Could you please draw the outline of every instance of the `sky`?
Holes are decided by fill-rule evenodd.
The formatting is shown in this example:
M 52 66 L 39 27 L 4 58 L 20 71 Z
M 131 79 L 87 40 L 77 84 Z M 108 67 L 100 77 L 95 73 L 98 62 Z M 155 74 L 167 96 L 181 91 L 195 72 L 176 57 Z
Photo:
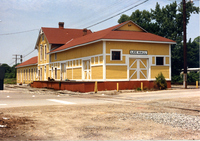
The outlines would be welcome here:
M 58 27 L 58 22 L 65 22 L 64 28 L 75 28 L 82 29 L 99 22 L 118 13 L 142 2 L 144 0 L 0 0 L 0 62 L 1 64 L 5 63 L 11 66 L 15 64 L 15 58 L 14 54 L 23 55 L 23 62 L 29 59 L 32 57 L 37 56 L 37 50 L 33 51 L 38 37 L 39 31 L 41 27 Z M 187 39 L 191 38 L 192 40 L 200 35 L 200 19 L 199 14 L 192 14 L 189 23 L 187 27 Z M 158 1 L 161 7 L 162 7 L 175 1 L 175 0 L 154 0 L 150 0 L 145 3 L 134 8 L 122 14 L 130 16 L 132 12 L 138 9 L 142 11 L 143 10 L 147 10 L 154 9 Z M 94 32 L 105 29 L 118 24 L 117 20 L 121 17 L 119 15 L 101 24 L 88 28 Z M 194 4 L 199 7 L 199 0 L 193 0 Z M 176 0 L 178 4 L 181 0 Z

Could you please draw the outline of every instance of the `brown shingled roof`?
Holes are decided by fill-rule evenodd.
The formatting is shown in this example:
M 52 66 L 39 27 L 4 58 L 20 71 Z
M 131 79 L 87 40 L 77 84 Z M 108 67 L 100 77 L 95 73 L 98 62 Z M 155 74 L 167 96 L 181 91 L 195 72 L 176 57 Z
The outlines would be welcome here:
M 91 33 L 93 34 L 88 34 L 88 35 L 76 38 L 68 42 L 64 45 L 50 52 L 51 53 L 68 49 L 68 48 L 79 45 L 91 42 L 105 39 L 109 39 L 124 40 L 130 40 L 141 41 L 158 42 L 162 42 L 172 44 L 174 43 L 175 45 L 175 41 L 169 39 L 153 34 L 149 33 L 144 30 L 144 32 L 132 31 L 118 31 L 117 28 L 120 27 L 125 24 L 133 21 L 128 21 L 106 29 L 97 32 Z M 134 21 L 133 23 L 135 24 Z M 136 26 L 138 26 L 137 24 Z
M 32 58 L 16 66 L 15 68 L 23 67 L 27 66 L 36 65 L 38 62 L 38 57 L 36 56 Z
M 42 27 L 42 31 L 43 31 L 47 39 L 50 44 L 64 44 L 70 40 L 74 38 L 80 37 L 83 36 L 83 29 L 70 29 L 66 28 L 62 29 L 63 28 L 48 28 Z M 87 34 L 93 33 L 89 30 L 87 30 Z

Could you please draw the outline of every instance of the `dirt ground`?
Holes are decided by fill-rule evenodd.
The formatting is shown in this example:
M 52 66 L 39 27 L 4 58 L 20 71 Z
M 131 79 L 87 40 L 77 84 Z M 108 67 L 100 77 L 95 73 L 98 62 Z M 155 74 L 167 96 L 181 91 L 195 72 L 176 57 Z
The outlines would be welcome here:
M 199 103 L 200 97 L 187 99 L 175 99 L 170 101 L 166 100 L 155 101 L 138 103 L 138 102 L 115 104 L 87 105 L 71 105 L 53 106 L 31 107 L 24 107 L 1 109 L 0 118 L 0 125 L 5 125 L 8 127 L 0 128 L 0 140 L 152 140 L 163 140 L 161 139 L 170 140 L 178 140 L 187 139 L 191 140 L 196 139 L 200 139 L 200 130 L 187 129 L 156 122 L 150 119 L 148 120 L 134 118 L 133 115 L 137 113 L 174 113 L 195 116 L 199 117 L 200 109 Z
M 189 98 L 148 101 L 142 101 L 122 102 L 114 104 L 110 103 L 99 104 L 69 105 L 22 107 L 8 108 L 0 108 L 0 140 L 196 140 L 200 139 L 200 97 L 196 97 L 194 98 Z M 169 116 L 169 122 L 173 121 L 172 124 L 167 123 L 161 115 Z M 83 97 L 91 97 L 91 95 L 80 96 Z M 145 115 L 150 115 L 150 118 L 145 118 Z M 195 119 L 195 123 L 190 122 Z M 181 118 L 175 118 L 181 115 Z M 186 120 L 188 123 L 184 123 Z

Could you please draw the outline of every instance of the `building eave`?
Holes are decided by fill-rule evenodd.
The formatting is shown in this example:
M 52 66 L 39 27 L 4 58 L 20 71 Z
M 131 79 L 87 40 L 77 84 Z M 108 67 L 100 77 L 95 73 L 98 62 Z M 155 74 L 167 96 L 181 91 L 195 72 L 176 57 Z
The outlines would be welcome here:
M 19 68 L 32 66 L 39 64 L 37 63 L 35 64 L 30 64 L 17 67 L 14 68 Z

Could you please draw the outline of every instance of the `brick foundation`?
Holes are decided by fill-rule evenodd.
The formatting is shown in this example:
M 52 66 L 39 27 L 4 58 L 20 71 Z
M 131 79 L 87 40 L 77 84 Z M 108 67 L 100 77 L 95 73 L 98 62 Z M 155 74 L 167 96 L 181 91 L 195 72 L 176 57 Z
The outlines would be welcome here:
M 94 81 L 86 82 L 76 82 L 74 81 L 70 82 L 60 81 L 62 82 L 56 81 L 34 81 L 31 85 L 31 87 L 40 88 L 52 88 L 56 90 L 66 90 L 78 92 L 90 92 L 94 91 L 95 82 Z M 117 88 L 117 83 L 119 83 L 119 90 L 127 90 L 139 88 L 141 87 L 141 82 L 143 82 L 143 85 L 144 89 L 147 88 L 149 89 L 154 88 L 154 81 L 117 81 L 113 82 L 108 81 L 104 82 L 99 82 L 97 83 L 98 89 L 98 91 L 112 90 L 116 90 Z M 170 88 L 171 88 L 171 81 L 167 81 L 167 87 Z

